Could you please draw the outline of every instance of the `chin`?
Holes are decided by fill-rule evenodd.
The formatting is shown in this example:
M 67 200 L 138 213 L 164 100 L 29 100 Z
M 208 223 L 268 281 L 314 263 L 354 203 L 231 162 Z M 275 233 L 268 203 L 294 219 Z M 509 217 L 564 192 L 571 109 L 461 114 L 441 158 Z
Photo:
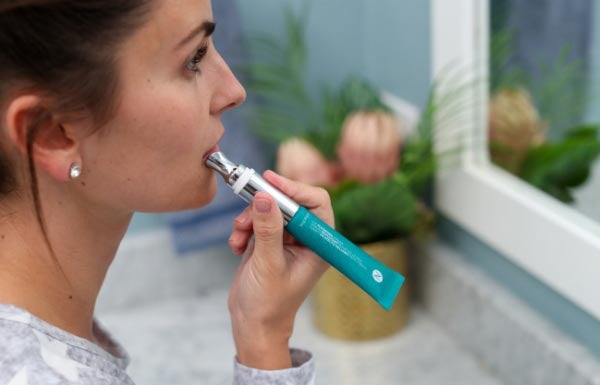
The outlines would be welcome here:
M 216 176 L 213 176 L 208 184 L 204 184 L 200 186 L 201 190 L 196 195 L 194 198 L 191 209 L 195 209 L 203 207 L 209 204 L 215 198 L 217 191 L 218 186 Z
M 208 187 L 205 191 L 207 195 L 204 195 L 205 201 L 204 205 L 206 205 L 210 203 L 215 198 L 218 188 L 216 177 L 212 179 L 212 181 Z
M 163 207 L 161 212 L 169 212 L 198 209 L 210 204 L 215 197 L 217 192 L 218 183 L 215 174 L 209 180 L 205 180 L 200 183 L 188 187 L 183 191 L 177 193 L 178 198 L 172 201 L 170 207 Z

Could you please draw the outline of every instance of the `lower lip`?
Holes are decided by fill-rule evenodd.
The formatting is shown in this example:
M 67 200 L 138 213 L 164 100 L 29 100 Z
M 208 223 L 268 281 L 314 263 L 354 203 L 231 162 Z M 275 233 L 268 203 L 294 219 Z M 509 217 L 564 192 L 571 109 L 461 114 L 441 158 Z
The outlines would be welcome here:
M 218 145 L 214 145 L 209 151 L 207 151 L 203 157 L 203 161 L 206 162 L 206 161 L 210 155 L 216 152 L 220 151 L 220 149 Z

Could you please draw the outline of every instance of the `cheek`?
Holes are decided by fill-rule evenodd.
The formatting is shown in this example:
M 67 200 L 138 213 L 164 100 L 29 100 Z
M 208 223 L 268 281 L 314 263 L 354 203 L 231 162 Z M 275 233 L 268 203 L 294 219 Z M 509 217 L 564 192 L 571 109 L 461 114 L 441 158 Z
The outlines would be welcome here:
M 105 133 L 98 135 L 86 151 L 89 156 L 88 184 L 97 188 L 96 199 L 109 200 L 102 203 L 138 211 L 169 211 L 197 207 L 207 204 L 214 196 L 216 189 L 216 176 L 202 165 L 202 157 L 211 140 L 208 113 L 202 114 L 202 101 L 193 104 L 180 95 L 151 93 L 147 92 L 135 97 L 135 103 L 123 103 L 116 117 L 105 127 L 100 130 Z
M 121 114 L 121 127 L 128 127 L 133 137 L 130 139 L 138 141 L 140 147 L 147 149 L 150 157 L 154 156 L 160 157 L 162 161 L 175 165 L 177 161 L 188 156 L 196 156 L 211 139 L 211 130 L 209 126 L 209 103 L 208 96 L 199 94 L 197 85 L 193 80 L 185 81 L 175 81 L 171 79 L 155 85 L 147 80 L 144 89 L 136 90 L 136 94 L 128 98 L 128 103 L 123 104 Z
M 142 98 L 137 98 L 135 104 L 123 111 L 123 127 L 131 127 L 132 133 L 137 137 L 141 144 L 154 149 L 170 150 L 176 153 L 185 153 L 205 140 L 208 133 L 208 113 L 202 113 L 206 108 L 202 105 L 202 101 L 186 97 L 180 93 L 175 92 L 159 94 L 158 92 L 152 93 L 148 92 Z

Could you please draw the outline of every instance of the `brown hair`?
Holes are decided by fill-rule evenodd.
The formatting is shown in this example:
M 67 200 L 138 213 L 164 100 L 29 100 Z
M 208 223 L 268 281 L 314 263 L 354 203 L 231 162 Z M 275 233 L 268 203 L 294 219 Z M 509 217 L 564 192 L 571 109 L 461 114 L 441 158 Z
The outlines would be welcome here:
M 31 87 L 41 91 L 52 103 L 52 111 L 41 108 L 35 112 L 37 116 L 28 128 L 26 138 L 27 156 L 32 195 L 39 225 L 52 255 L 56 259 L 48 238 L 40 203 L 37 179 L 31 150 L 37 133 L 54 111 L 79 116 L 90 115 L 97 127 L 110 117 L 117 104 L 119 79 L 116 67 L 116 53 L 120 43 L 144 22 L 150 6 L 150 0 L 4 0 L 0 5 L 0 105 L 4 104 L 9 95 Z M 16 186 L 16 179 L 9 160 L 4 153 L 0 153 L 0 198 L 24 186 Z

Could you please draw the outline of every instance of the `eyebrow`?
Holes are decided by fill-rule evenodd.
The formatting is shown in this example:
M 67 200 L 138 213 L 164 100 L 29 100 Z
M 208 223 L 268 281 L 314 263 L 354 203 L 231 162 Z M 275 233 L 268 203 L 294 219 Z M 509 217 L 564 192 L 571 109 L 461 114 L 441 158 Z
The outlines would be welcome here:
M 197 27 L 193 29 L 190 33 L 177 44 L 177 48 L 179 48 L 186 44 L 195 37 L 203 32 L 205 38 L 211 36 L 215 29 L 216 23 L 212 21 L 205 21 Z

